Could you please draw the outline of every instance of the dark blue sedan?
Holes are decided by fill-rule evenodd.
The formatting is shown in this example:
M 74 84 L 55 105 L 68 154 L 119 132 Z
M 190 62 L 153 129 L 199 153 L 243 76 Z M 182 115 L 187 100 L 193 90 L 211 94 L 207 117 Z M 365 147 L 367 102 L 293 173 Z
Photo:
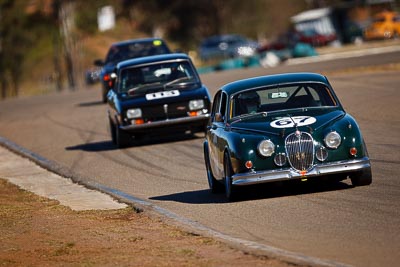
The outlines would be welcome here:
M 102 99 L 105 104 L 106 98 L 107 93 L 110 88 L 110 76 L 114 69 L 117 64 L 125 60 L 141 57 L 148 56 L 171 53 L 171 51 L 167 45 L 162 39 L 158 38 L 145 38 L 141 39 L 135 39 L 123 41 L 112 44 L 107 53 L 105 60 L 98 59 L 93 63 L 97 66 L 102 67 L 100 74 L 100 78 L 102 86 Z
M 126 147 L 133 139 L 139 139 L 145 135 L 158 134 L 169 132 L 189 131 L 193 133 L 204 132 L 208 121 L 210 110 L 210 95 L 207 88 L 203 85 L 198 74 L 189 57 L 184 54 L 167 54 L 162 55 L 139 58 L 121 62 L 116 67 L 112 76 L 112 87 L 107 96 L 109 107 L 108 112 L 111 136 L 112 141 L 119 147 Z

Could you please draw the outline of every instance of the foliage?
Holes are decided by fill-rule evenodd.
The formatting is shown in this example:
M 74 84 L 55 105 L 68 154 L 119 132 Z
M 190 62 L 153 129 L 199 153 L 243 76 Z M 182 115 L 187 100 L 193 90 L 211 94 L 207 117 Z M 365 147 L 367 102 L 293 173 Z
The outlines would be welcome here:
M 175 0 L 171 1 L 155 0 L 149 0 L 145 1 L 122 1 L 124 13 L 122 15 L 135 22 L 140 30 L 152 35 L 160 35 L 165 36 L 172 41 L 179 43 L 184 50 L 194 49 L 203 38 L 212 35 L 227 33 L 239 33 L 251 38 L 256 39 L 261 36 L 276 34 L 275 30 L 283 31 L 287 26 L 289 22 L 288 18 L 305 8 L 305 1 L 288 0 L 277 2 L 273 0 L 252 0 L 248 1 L 234 0 L 204 0 L 200 1 L 194 0 Z
M 34 56 L 38 54 L 41 49 L 36 46 L 44 39 L 52 38 L 53 34 L 57 34 L 56 28 L 52 22 L 52 18 L 48 16 L 43 16 L 37 12 L 26 14 L 26 1 L 18 0 L 19 1 L 8 0 L 0 2 L 0 17 L 1 21 L 0 26 L 1 45 L 0 56 L 0 74 L 2 78 L 1 93 L 2 98 L 9 96 L 14 96 L 19 94 L 19 87 L 24 73 L 23 69 L 26 58 L 30 55 Z
M 81 31 L 90 34 L 95 34 L 97 30 L 97 13 L 98 9 L 102 7 L 102 6 L 109 5 L 111 1 L 104 0 L 100 0 L 102 1 L 77 1 L 76 6 L 76 11 L 75 19 L 76 27 Z
M 61 89 L 61 79 L 66 76 L 69 80 L 73 80 L 71 72 L 78 72 L 83 71 L 74 65 L 82 66 L 82 56 L 81 46 L 83 37 L 90 37 L 94 38 L 108 36 L 112 39 L 141 36 L 160 36 L 183 51 L 196 50 L 202 39 L 211 35 L 226 33 L 238 33 L 254 39 L 259 39 L 275 35 L 285 30 L 289 23 L 289 17 L 305 9 L 310 1 L 288 0 L 250 0 L 246 1 L 236 0 L 120 0 L 116 1 L 108 0 L 37 0 L 33 1 L 19 0 L 0 0 L 0 74 L 3 78 L 0 84 L 2 97 L 18 94 L 20 85 L 25 81 L 37 77 L 38 72 L 49 78 L 41 78 L 57 83 L 56 88 Z M 112 32 L 98 33 L 97 28 L 97 13 L 99 8 L 106 5 L 112 5 L 116 11 L 117 27 Z M 69 19 L 73 19 L 74 29 L 66 34 L 61 29 Z M 68 19 L 60 17 L 63 6 L 73 7 L 72 11 L 68 10 Z M 37 67 L 46 66 L 46 71 Z M 23 70 L 30 67 L 29 71 Z

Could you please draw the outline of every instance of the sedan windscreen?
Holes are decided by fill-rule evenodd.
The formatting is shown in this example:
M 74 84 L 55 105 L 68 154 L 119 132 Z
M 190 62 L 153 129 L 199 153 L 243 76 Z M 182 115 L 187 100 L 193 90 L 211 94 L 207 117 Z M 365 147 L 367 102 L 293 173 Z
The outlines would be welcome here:
M 266 112 L 298 108 L 305 108 L 325 106 L 336 106 L 337 104 L 330 91 L 325 85 L 317 83 L 303 83 L 299 84 L 282 85 L 253 90 L 248 90 L 237 94 L 233 97 L 232 104 L 232 117 L 261 112 Z
M 165 54 L 170 52 L 169 48 L 160 41 L 155 41 L 151 42 L 129 43 L 124 45 L 112 46 L 109 51 L 106 58 L 106 64 L 115 64 L 122 61 L 129 59 L 148 56 L 156 55 Z
M 200 82 L 191 64 L 187 61 L 181 61 L 179 62 L 165 62 L 154 64 L 136 67 L 127 68 L 122 70 L 119 76 L 118 83 L 118 92 L 131 94 L 146 93 L 157 88 L 162 88 L 164 89 L 173 88 L 177 86 L 181 87 L 185 87 L 185 85 L 191 85 Z

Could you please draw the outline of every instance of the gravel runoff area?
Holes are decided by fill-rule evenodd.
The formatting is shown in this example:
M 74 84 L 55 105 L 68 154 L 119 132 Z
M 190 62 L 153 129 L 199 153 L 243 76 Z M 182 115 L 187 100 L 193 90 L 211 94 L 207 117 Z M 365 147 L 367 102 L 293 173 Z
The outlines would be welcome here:
M 110 196 L 74 183 L 69 179 L 59 176 L 0 146 L 0 266 L 150 266 L 271 266 L 284 267 L 293 265 L 282 260 L 258 254 L 254 251 L 244 251 L 236 246 L 187 230 L 170 223 L 164 218 L 150 211 L 145 211 L 117 201 Z

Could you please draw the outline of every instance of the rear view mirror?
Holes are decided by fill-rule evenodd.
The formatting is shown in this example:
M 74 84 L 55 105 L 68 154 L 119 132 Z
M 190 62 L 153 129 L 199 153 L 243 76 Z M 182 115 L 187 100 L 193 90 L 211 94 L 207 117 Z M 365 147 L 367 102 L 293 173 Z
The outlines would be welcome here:
M 224 118 L 222 114 L 221 113 L 217 113 L 216 112 L 214 121 L 217 122 L 223 122 L 224 120 Z

